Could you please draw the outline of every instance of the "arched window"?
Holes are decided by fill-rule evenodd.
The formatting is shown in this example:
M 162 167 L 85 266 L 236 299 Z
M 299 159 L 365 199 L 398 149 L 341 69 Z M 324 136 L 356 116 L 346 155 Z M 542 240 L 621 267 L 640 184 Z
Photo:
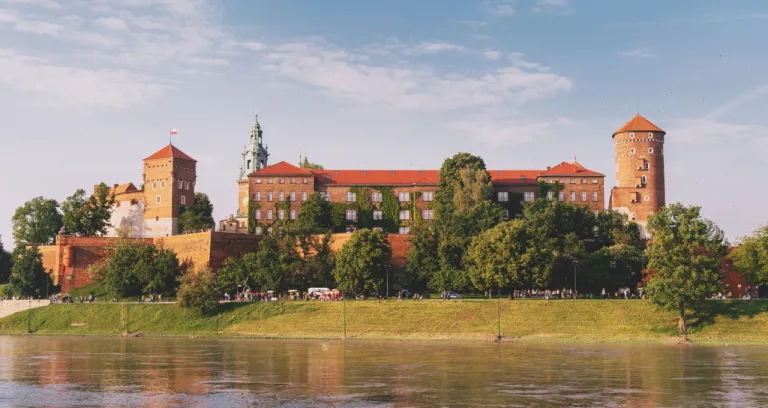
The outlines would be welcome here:
M 630 154 L 634 154 L 633 155 L 636 153 L 636 149 L 635 148 L 631 148 L 630 150 Z
M 635 133 L 630 133 L 629 137 L 631 138 L 629 139 L 635 139 Z

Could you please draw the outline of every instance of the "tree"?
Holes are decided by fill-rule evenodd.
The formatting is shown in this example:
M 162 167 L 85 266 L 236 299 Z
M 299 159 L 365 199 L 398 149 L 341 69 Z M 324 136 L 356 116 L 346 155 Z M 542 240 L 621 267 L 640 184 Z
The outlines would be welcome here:
M 300 168 L 305 169 L 320 170 L 324 170 L 324 167 L 321 165 L 316 163 L 312 163 L 308 161 L 306 155 L 304 161 L 300 163 Z
M 391 246 L 385 234 L 380 231 L 372 231 L 368 229 L 361 229 L 354 232 L 348 242 L 346 242 L 337 255 L 334 275 L 339 289 L 345 292 L 355 294 L 368 294 L 379 291 L 383 286 L 385 281 L 388 267 L 392 252 Z
M 181 274 L 181 270 L 178 259 L 172 251 L 165 249 L 160 249 L 153 245 L 125 239 L 121 239 L 115 246 L 107 248 L 105 260 L 89 269 L 91 276 L 102 281 L 112 296 L 130 297 L 145 294 L 157 294 L 172 296 L 176 293 L 178 278 Z
M 13 230 L 13 236 L 17 246 L 38 245 L 45 245 L 55 243 L 55 237 L 63 225 L 61 215 L 58 210 L 59 205 L 55 200 L 42 197 L 37 197 L 17 208 L 12 218 Z
M 115 200 L 113 191 L 104 183 L 100 183 L 94 190 L 94 194 L 87 198 L 85 190 L 79 189 L 71 196 L 66 199 L 61 205 L 62 213 L 62 220 L 66 231 L 71 234 L 83 236 L 98 236 L 106 234 L 107 230 L 110 225 L 110 218 Z
M 733 261 L 733 265 L 750 284 L 760 285 L 764 285 L 768 284 L 768 224 L 760 227 L 750 235 L 740 239 L 736 248 L 729 254 L 729 258 Z
M 210 315 L 216 313 L 220 298 L 220 290 L 216 275 L 210 268 L 204 268 L 196 273 L 191 271 L 184 274 L 180 279 L 180 286 L 178 292 L 178 296 L 179 306 L 194 310 L 203 315 Z
M 45 271 L 42 262 L 42 257 L 36 245 L 28 248 L 24 247 L 17 247 L 13 255 L 15 261 L 12 268 L 8 285 L 5 289 L 5 295 L 7 296 L 30 297 L 28 296 L 40 297 L 44 296 L 46 288 L 50 283 L 49 275 Z
M 490 200 L 492 191 L 492 186 L 489 173 L 483 169 L 461 168 L 458 173 L 458 178 L 453 183 L 452 188 L 454 193 L 452 201 L 454 211 L 460 214 L 468 214 L 476 205 Z
M 721 267 L 721 259 L 725 255 L 727 243 L 724 234 L 716 225 L 700 217 L 700 207 L 686 207 L 678 203 L 661 209 L 658 213 L 651 215 L 648 220 L 648 229 L 653 238 L 646 250 L 648 261 L 648 269 L 651 273 L 647 288 L 651 300 L 658 306 L 679 311 L 679 329 L 687 336 L 686 309 L 695 309 L 709 295 L 720 290 Z
M 7 283 L 10 277 L 11 271 L 13 264 L 13 258 L 10 253 L 5 250 L 3 246 L 2 240 L 0 235 L 0 283 Z
M 414 290 L 424 289 L 440 269 L 440 259 L 438 254 L 439 238 L 431 224 L 425 223 L 411 230 L 411 234 L 409 237 L 411 248 L 407 255 L 405 272 L 412 284 Z
M 207 194 L 198 191 L 195 195 L 193 204 L 188 206 L 180 206 L 179 227 L 181 233 L 194 232 L 206 230 L 212 228 L 214 224 L 214 220 L 212 216 L 213 210 L 213 206 Z
M 297 222 L 299 228 L 306 231 L 317 232 L 322 230 L 324 232 L 331 228 L 333 224 L 332 217 L 332 208 L 330 203 L 326 200 L 324 196 L 317 192 L 309 196 L 306 201 L 302 203 Z
M 532 287 L 545 287 L 549 281 L 554 260 L 552 252 L 548 248 L 537 245 L 536 238 L 531 234 L 535 232 L 524 220 L 513 220 L 499 225 L 486 231 L 474 238 L 465 258 L 470 279 L 475 287 L 481 290 L 511 287 L 517 289 Z
M 603 287 L 611 293 L 622 287 L 635 287 L 641 280 L 641 270 L 645 262 L 643 251 L 637 247 L 625 244 L 617 244 L 602 248 L 588 255 L 579 265 L 579 270 L 583 271 L 578 280 L 578 289 L 584 292 L 599 293 Z

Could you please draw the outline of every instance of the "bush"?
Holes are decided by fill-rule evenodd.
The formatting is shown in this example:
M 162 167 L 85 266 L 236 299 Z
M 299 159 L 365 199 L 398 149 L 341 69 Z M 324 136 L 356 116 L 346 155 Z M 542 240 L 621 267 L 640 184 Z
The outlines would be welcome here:
M 216 276 L 210 268 L 206 268 L 196 273 L 190 271 L 184 274 L 180 280 L 181 284 L 178 291 L 178 302 L 181 307 L 194 310 L 203 315 L 210 315 L 215 313 L 217 309 L 220 297 L 220 290 L 218 285 Z

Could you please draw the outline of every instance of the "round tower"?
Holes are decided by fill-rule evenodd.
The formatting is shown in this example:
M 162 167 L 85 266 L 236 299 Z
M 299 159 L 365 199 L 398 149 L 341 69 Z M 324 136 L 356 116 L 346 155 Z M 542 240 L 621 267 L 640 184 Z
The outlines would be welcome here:
M 642 234 L 647 238 L 645 227 L 649 215 L 656 212 L 665 205 L 664 144 L 666 132 L 638 114 L 613 134 L 616 162 L 616 186 L 612 189 L 609 208 L 626 214 L 629 221 L 633 221 L 640 225 Z

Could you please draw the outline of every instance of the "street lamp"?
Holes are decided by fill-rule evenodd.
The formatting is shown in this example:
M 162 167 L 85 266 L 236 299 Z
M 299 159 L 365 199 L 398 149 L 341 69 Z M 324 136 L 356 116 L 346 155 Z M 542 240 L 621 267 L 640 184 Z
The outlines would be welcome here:
M 386 271 L 387 275 L 386 280 L 386 298 L 388 301 L 389 297 L 389 274 L 391 265 L 390 264 L 386 264 Z
M 574 288 L 573 299 L 576 299 L 577 297 L 577 266 L 579 261 L 577 260 L 573 260 L 574 266 Z

